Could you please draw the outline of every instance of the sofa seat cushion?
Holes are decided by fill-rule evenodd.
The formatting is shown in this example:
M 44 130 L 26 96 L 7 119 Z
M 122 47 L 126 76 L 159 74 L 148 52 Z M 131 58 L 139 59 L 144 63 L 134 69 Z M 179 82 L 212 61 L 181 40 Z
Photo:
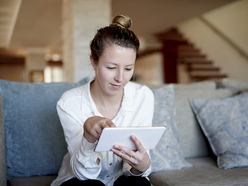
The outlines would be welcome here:
M 194 166 L 178 170 L 166 171 L 154 173 L 149 176 L 151 182 L 154 186 L 169 185 L 181 185 L 179 186 L 186 185 L 226 185 L 247 185 L 248 181 L 248 167 L 242 168 L 237 168 L 225 170 L 221 169 L 217 167 L 216 161 L 209 157 L 205 157 L 201 158 L 197 158 L 185 159 Z
M 52 175 L 50 176 L 43 176 L 27 177 L 14 178 L 10 180 L 9 181 L 10 185 L 13 186 L 50 186 L 50 185 L 55 178 L 56 180 L 57 175 Z

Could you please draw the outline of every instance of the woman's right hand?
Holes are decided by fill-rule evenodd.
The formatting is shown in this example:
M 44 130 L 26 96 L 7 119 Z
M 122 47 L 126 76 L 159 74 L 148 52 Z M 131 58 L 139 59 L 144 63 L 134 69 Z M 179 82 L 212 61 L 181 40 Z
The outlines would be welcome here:
M 84 124 L 84 137 L 88 142 L 93 143 L 97 140 L 98 140 L 100 136 L 103 129 L 107 127 L 116 127 L 115 125 L 110 119 L 98 116 L 94 116 L 87 119 Z

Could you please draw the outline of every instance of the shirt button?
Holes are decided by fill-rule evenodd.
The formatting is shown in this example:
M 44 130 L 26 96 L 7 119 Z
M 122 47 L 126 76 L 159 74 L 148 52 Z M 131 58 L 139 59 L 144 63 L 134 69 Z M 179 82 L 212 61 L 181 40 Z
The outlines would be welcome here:
M 112 166 L 112 163 L 110 163 L 109 166 Z
M 107 177 L 110 177 L 108 174 Z

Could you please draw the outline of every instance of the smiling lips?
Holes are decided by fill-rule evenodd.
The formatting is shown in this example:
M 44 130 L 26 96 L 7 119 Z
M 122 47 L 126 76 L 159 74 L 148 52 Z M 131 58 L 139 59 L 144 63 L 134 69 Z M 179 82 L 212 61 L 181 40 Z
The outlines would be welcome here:
M 111 85 L 114 89 L 118 89 L 122 86 L 121 85 L 111 84 Z

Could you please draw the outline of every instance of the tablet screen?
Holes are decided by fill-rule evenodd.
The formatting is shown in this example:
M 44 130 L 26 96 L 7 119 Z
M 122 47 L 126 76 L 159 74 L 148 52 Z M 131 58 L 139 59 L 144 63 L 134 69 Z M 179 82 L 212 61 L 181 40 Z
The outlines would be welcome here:
M 152 149 L 156 147 L 156 146 L 163 134 L 166 128 L 165 126 L 157 127 L 118 127 L 104 128 L 95 149 L 96 152 L 106 151 L 110 151 L 115 144 L 121 145 L 126 147 L 132 150 L 136 150 L 136 146 L 135 145 L 131 139 L 131 135 L 132 135 L 136 136 L 146 150 Z

